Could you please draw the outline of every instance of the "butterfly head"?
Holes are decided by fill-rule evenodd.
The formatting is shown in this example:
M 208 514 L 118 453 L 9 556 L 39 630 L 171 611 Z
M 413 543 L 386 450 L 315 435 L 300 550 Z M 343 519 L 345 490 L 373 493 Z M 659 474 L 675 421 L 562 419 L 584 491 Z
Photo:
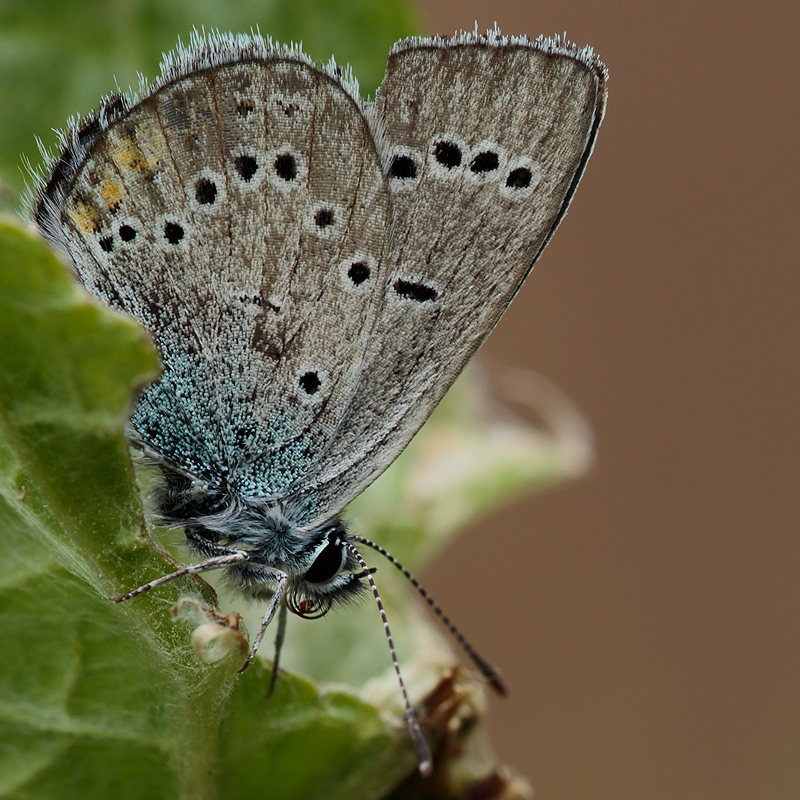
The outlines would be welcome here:
M 293 560 L 287 571 L 290 575 L 285 601 L 288 609 L 298 616 L 308 619 L 315 619 L 323 616 L 335 605 L 351 602 L 367 589 L 364 571 L 346 545 L 351 540 L 341 520 L 335 519 L 312 531 L 307 546 L 301 555 Z

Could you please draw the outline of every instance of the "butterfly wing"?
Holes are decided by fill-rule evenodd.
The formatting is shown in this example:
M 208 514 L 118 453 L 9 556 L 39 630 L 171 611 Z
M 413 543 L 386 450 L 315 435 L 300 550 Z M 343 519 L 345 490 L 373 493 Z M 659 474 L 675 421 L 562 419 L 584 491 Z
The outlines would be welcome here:
M 303 504 L 310 525 L 340 510 L 381 473 L 406 446 L 505 311 L 565 213 L 589 157 L 604 110 L 606 71 L 590 50 L 580 50 L 556 40 L 514 41 L 493 34 L 401 42 L 390 54 L 386 75 L 370 113 L 386 131 L 385 139 L 379 140 L 392 198 L 393 216 L 391 247 L 381 307 L 347 409 L 321 460 L 286 492 L 289 498 Z
M 242 496 L 271 496 L 307 470 L 339 425 L 380 304 L 385 270 L 391 204 L 379 157 L 355 88 L 337 70 L 317 70 L 296 51 L 271 49 L 258 39 L 198 38 L 165 67 L 163 78 L 131 109 L 117 98 L 72 133 L 47 185 L 41 190 L 36 216 L 41 229 L 69 253 L 87 290 L 137 318 L 152 332 L 162 354 L 164 375 L 141 396 L 131 421 L 141 438 L 163 458 L 198 476 L 231 484 Z

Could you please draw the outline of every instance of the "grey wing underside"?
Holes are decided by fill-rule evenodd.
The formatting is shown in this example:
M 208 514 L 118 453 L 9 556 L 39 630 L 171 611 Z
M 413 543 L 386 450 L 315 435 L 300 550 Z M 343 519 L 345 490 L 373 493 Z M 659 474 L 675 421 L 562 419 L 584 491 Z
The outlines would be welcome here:
M 202 53 L 182 52 L 172 70 L 178 73 L 110 123 L 82 154 L 79 140 L 104 124 L 103 116 L 76 132 L 40 199 L 37 220 L 47 234 L 70 253 L 84 286 L 106 302 L 137 317 L 154 336 L 162 355 L 164 375 L 143 393 L 131 420 L 136 434 L 160 457 L 205 480 L 223 479 L 244 496 L 273 496 L 310 467 L 338 428 L 378 310 L 384 277 L 391 204 L 380 161 L 354 89 L 335 72 L 322 72 L 290 53 L 267 50 L 250 57 L 251 39 L 238 52 L 232 41 L 223 40 Z M 198 65 L 222 56 L 233 62 L 197 72 Z M 70 161 L 80 162 L 70 176 Z
M 133 314 L 153 333 L 162 352 L 165 375 L 141 397 L 132 421 L 139 435 L 157 454 L 199 477 L 224 475 L 243 496 L 283 499 L 293 506 L 296 521 L 311 526 L 336 514 L 387 467 L 413 436 L 502 315 L 566 210 L 592 147 L 605 102 L 605 69 L 589 52 L 561 46 L 558 41 L 530 43 L 491 36 L 402 42 L 391 53 L 386 78 L 365 119 L 353 88 L 334 71 L 318 71 L 294 51 L 276 51 L 253 39 L 195 42 L 195 50 L 181 53 L 154 89 L 132 109 L 111 100 L 99 115 L 74 130 L 37 201 L 36 220 L 49 237 L 70 253 L 85 287 L 113 306 Z
M 287 498 L 301 505 L 310 526 L 339 511 L 385 470 L 409 442 L 505 311 L 565 213 L 591 151 L 606 106 L 605 68 L 588 49 L 580 50 L 551 39 L 529 43 L 488 36 L 448 40 L 417 40 L 399 44 L 390 56 L 386 76 L 368 113 L 386 130 L 386 139 L 378 143 L 389 174 L 393 221 L 385 295 L 345 412 L 326 450 L 309 472 L 287 489 Z

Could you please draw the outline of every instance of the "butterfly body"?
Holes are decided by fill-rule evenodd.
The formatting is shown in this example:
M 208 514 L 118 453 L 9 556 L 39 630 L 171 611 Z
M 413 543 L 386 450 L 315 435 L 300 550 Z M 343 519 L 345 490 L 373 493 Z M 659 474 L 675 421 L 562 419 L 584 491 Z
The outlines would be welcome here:
M 195 555 L 206 558 L 237 552 L 246 553 L 246 559 L 226 567 L 226 580 L 232 587 L 254 600 L 270 600 L 282 579 L 286 579 L 285 600 L 289 609 L 300 616 L 314 618 L 324 615 L 335 603 L 347 603 L 368 588 L 355 560 L 343 546 L 351 540 L 340 517 L 334 517 L 314 529 L 302 529 L 291 508 L 278 503 L 267 503 L 244 497 L 219 485 L 214 489 L 155 461 L 163 479 L 154 497 L 159 520 L 162 524 L 183 527 L 188 546 Z

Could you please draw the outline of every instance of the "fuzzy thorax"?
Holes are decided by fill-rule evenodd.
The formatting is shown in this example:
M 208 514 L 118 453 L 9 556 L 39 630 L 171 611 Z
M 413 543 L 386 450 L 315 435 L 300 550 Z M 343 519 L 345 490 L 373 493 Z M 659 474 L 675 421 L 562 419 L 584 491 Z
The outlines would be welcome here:
M 160 463 L 158 468 L 164 480 L 154 491 L 155 516 L 161 524 L 183 528 L 189 548 L 197 556 L 211 558 L 237 552 L 247 553 L 247 559 L 226 567 L 223 574 L 228 585 L 251 599 L 262 600 L 270 598 L 278 584 L 287 576 L 286 604 L 291 611 L 306 618 L 321 617 L 335 605 L 351 602 L 367 589 L 360 565 L 344 544 L 353 542 L 344 522 L 337 516 L 312 529 L 304 528 L 297 523 L 291 509 L 279 501 L 266 501 L 259 498 L 244 498 L 232 491 L 223 480 L 207 483 Z

